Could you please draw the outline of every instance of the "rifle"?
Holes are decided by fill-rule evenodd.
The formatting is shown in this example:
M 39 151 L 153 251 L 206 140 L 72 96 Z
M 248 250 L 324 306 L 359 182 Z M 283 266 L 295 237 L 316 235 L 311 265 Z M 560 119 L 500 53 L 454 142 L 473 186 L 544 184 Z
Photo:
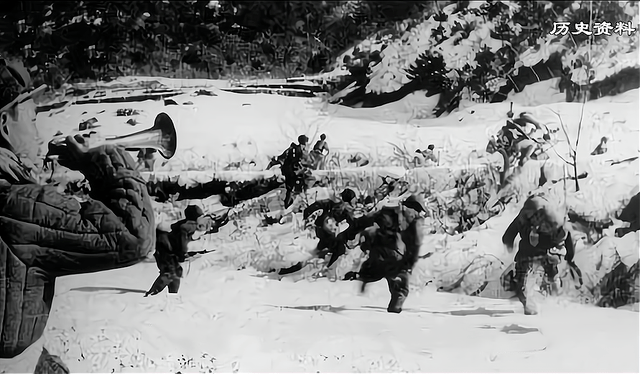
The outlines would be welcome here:
M 199 251 L 188 251 L 187 253 L 187 257 L 192 257 L 199 254 L 205 254 L 210 253 L 216 251 L 214 250 L 203 250 Z

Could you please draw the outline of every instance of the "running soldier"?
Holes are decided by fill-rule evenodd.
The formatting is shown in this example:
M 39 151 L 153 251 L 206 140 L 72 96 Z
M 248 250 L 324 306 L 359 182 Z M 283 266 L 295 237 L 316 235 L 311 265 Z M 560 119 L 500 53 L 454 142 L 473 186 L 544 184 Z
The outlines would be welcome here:
M 361 293 L 365 291 L 367 283 L 375 282 L 385 278 L 388 284 L 391 296 L 387 311 L 391 313 L 401 313 L 403 305 L 409 293 L 409 278 L 418 259 L 423 237 L 422 225 L 424 220 L 423 215 L 427 211 L 417 195 L 411 194 L 404 200 L 379 207 L 374 211 L 355 220 L 354 230 L 360 230 L 366 227 L 361 236 L 360 249 L 369 255 L 357 275 L 357 279 L 362 281 Z M 340 235 L 354 235 L 347 230 Z
M 320 169 L 324 168 L 323 161 L 325 157 L 329 154 L 329 148 L 327 143 L 325 134 L 321 134 L 319 140 L 315 143 L 313 148 L 310 154 L 314 165 L 314 169 Z
M 307 145 L 309 138 L 305 135 L 298 136 L 298 144 L 293 143 L 279 156 L 271 161 L 267 169 L 279 163 L 281 166 L 282 173 L 285 178 L 286 195 L 284 202 L 285 209 L 292 205 L 294 198 L 294 194 L 300 193 L 304 191 L 308 181 L 312 178 L 310 169 L 311 163 L 310 157 L 307 151 Z
M 566 214 L 544 197 L 539 195 L 529 197 L 518 215 L 508 227 L 501 240 L 511 254 L 515 238 L 519 234 L 521 238 L 518 251 L 515 256 L 515 278 L 513 282 L 517 296 L 523 305 L 525 314 L 530 315 L 537 314 L 535 303 L 529 297 L 535 292 L 535 282 L 528 282 L 528 276 L 539 276 L 537 269 L 541 269 L 546 277 L 552 293 L 558 293 L 558 266 L 562 255 L 573 271 L 581 278 L 581 272 L 573 261 L 574 255 L 574 245 Z
M 317 246 L 312 253 L 315 258 L 324 258 L 331 253 L 331 258 L 325 267 L 330 268 L 340 257 L 346 253 L 346 240 L 353 240 L 358 231 L 354 228 L 355 223 L 354 214 L 356 195 L 353 190 L 347 188 L 340 193 L 340 200 L 325 199 L 316 201 L 304 210 L 303 215 L 304 220 L 309 219 L 314 212 L 322 211 L 314 221 L 315 231 L 318 242 Z M 290 267 L 279 271 L 278 275 L 286 275 L 301 270 L 305 265 L 302 261 Z M 345 236 L 338 233 L 339 228 L 338 224 L 344 221 L 349 224 L 348 234 Z M 331 281 L 336 280 L 331 277 Z
M 200 207 L 193 205 L 189 205 L 185 210 L 185 218 L 171 225 L 171 231 L 167 232 L 157 229 L 156 234 L 157 241 L 154 255 L 160 274 L 149 289 L 144 296 L 155 295 L 161 292 L 168 286 L 168 292 L 174 294 L 178 292 L 183 274 L 183 267 L 179 264 L 186 260 L 188 249 L 188 243 L 193 241 L 193 235 L 196 231 L 198 226 L 197 220 L 205 214 Z

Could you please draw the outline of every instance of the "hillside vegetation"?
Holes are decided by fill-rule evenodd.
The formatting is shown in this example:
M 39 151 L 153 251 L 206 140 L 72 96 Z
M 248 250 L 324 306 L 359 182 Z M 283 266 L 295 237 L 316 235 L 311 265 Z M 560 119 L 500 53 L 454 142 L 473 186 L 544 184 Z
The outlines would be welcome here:
M 590 100 L 638 87 L 637 33 L 550 35 L 555 22 L 579 23 L 626 22 L 638 28 L 638 3 L 623 1 L 419 1 L 414 2 L 348 1 L 245 2 L 237 1 L 144 1 L 128 2 L 104 1 L 17 1 L 6 5 L 6 12 L 0 21 L 0 53 L 10 58 L 22 58 L 39 79 L 57 89 L 67 82 L 113 78 L 117 76 L 146 75 L 182 78 L 206 78 L 291 77 L 338 69 L 348 69 L 350 74 L 333 85 L 334 100 L 348 106 L 373 107 L 396 101 L 413 92 L 425 91 L 427 96 L 442 94 L 434 111 L 423 116 L 438 116 L 456 109 L 462 99 L 477 102 L 498 102 L 536 82 L 562 76 L 562 86 L 568 101 L 581 100 L 580 87 Z

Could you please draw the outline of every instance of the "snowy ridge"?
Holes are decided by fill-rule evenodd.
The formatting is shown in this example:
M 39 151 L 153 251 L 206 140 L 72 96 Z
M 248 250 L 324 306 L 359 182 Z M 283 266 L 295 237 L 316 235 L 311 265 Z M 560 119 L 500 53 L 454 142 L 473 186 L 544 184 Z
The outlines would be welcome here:
M 517 33 L 521 32 L 522 26 L 512 21 L 513 15 L 519 12 L 520 6 L 517 2 L 502 0 L 508 9 L 503 16 L 508 21 L 494 20 L 472 14 L 452 13 L 456 10 L 457 4 L 448 5 L 441 10 L 449 17 L 443 22 L 436 21 L 437 14 L 431 15 L 424 21 L 409 29 L 407 21 L 399 27 L 400 36 L 394 39 L 389 36 L 378 39 L 377 35 L 373 35 L 336 58 L 336 65 L 341 69 L 345 55 L 353 57 L 355 49 L 368 52 L 380 51 L 383 61 L 371 67 L 370 80 L 365 88 L 367 92 L 383 93 L 394 92 L 410 81 L 407 71 L 420 55 L 426 51 L 437 52 L 443 56 L 447 68 L 460 70 L 467 64 L 472 68 L 477 67 L 476 54 L 483 48 L 487 48 L 494 53 L 503 47 L 508 46 L 509 42 L 493 38 L 490 34 L 496 30 L 496 23 L 502 21 L 512 30 Z M 561 36 L 545 35 L 537 40 L 536 44 L 520 54 L 512 71 L 500 77 L 496 77 L 500 83 L 493 89 L 497 90 L 507 82 L 507 76 L 523 67 L 530 67 L 547 60 L 555 52 L 563 54 L 563 67 L 573 68 L 573 63 L 579 60 L 596 73 L 594 82 L 600 81 L 618 72 L 624 68 L 638 66 L 638 53 L 631 47 L 638 44 L 638 33 L 631 36 L 614 34 L 596 45 L 582 45 L 577 48 L 569 35 Z M 618 2 L 619 6 L 629 10 L 629 14 L 635 16 L 633 24 L 637 25 L 638 16 L 636 8 L 624 2 Z M 431 38 L 432 33 L 439 27 L 444 27 L 443 35 L 445 39 L 442 43 L 436 44 L 436 38 Z M 457 24 L 474 27 L 467 37 L 463 31 L 453 32 L 452 28 Z M 575 70 L 572 79 L 579 84 L 585 84 L 584 80 L 589 75 Z M 467 8 L 478 8 L 486 3 L 485 1 L 471 1 Z M 459 73 L 452 71 L 452 76 Z

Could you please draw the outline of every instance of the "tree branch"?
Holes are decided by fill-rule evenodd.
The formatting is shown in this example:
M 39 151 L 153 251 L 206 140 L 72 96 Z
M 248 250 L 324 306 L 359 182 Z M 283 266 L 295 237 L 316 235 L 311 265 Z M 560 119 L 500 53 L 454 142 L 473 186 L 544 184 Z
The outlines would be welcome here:
M 561 125 L 561 127 L 565 136 L 570 149 L 573 152 L 575 152 L 571 144 L 571 141 L 567 131 L 566 126 L 564 123 L 560 114 L 552 109 L 548 109 L 552 112 L 559 118 Z

